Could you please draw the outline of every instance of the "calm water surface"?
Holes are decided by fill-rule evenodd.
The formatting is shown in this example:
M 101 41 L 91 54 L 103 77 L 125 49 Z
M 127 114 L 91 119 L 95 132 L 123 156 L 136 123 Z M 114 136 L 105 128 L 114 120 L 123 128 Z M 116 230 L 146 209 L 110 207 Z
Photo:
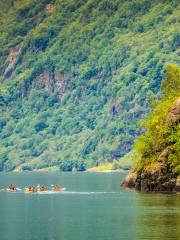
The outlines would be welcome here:
M 162 240 L 176 240 L 180 239 L 180 195 L 172 194 L 173 195 L 159 194 L 145 194 L 124 190 L 119 186 L 125 173 L 28 173 L 0 173 L 0 187 L 6 187 L 8 184 L 13 183 L 22 188 L 29 185 L 45 184 L 48 185 L 61 183 L 66 188 L 66 192 L 58 194 L 45 194 L 47 195 L 34 194 L 14 193 L 0 192 L 0 240 L 102 240 Z

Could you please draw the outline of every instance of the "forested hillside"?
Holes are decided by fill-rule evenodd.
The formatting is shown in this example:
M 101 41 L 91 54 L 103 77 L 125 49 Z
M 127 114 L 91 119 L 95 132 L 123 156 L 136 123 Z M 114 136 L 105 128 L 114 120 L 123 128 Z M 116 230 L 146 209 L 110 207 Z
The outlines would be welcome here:
M 50 166 L 58 166 L 63 170 L 71 170 L 74 166 L 80 170 L 106 162 L 118 159 L 131 150 L 132 143 L 142 131 L 138 124 L 139 119 L 143 118 L 150 109 L 150 103 L 161 95 L 160 88 L 161 83 L 167 63 L 180 63 L 180 19 L 179 15 L 180 5 L 178 0 L 167 1 L 161 0 L 100 0 L 0 0 L 0 166 L 1 170 L 12 170 L 16 168 L 29 169 L 33 168 L 38 169 Z

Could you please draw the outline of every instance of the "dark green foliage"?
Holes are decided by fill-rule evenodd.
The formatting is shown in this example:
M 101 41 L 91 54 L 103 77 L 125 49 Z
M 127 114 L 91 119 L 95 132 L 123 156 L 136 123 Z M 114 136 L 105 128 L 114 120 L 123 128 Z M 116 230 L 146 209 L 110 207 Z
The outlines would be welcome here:
M 175 50 L 179 48 L 180 46 L 180 33 L 175 33 L 174 35 L 173 33 L 172 42 L 172 46 L 173 50 Z
M 148 111 L 149 104 L 160 95 L 159 91 L 164 72 L 164 67 L 167 62 L 179 63 L 179 38 L 178 1 L 139 0 L 135 1 L 116 0 L 112 1 L 82 0 L 37 0 L 27 0 L 7 1 L 1 0 L 0 5 L 0 145 L 0 165 L 6 170 L 11 170 L 18 166 L 28 168 L 41 168 L 49 166 L 59 166 L 63 170 L 70 170 L 74 168 L 80 170 L 119 158 L 131 150 L 131 145 L 142 130 L 137 123 Z

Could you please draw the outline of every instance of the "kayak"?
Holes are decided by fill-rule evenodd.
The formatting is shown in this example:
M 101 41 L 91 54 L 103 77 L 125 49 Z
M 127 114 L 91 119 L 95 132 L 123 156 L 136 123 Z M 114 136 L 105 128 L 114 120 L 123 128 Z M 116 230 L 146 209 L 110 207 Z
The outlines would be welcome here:
M 43 185 L 38 185 L 37 188 L 37 192 L 45 192 L 47 189 L 47 187 Z
M 56 186 L 52 185 L 51 186 L 51 191 L 54 192 L 60 192 L 65 190 L 65 188 L 63 188 L 59 185 L 54 185 Z
M 23 190 L 19 188 L 13 189 L 7 188 L 7 190 L 6 188 L 7 192 L 18 192 Z
M 7 192 L 17 192 L 17 189 L 11 189 L 7 188 Z
M 24 192 L 27 193 L 32 193 L 37 192 L 35 190 L 31 189 L 25 188 Z
M 62 188 L 59 190 L 53 190 L 56 192 L 61 192 L 66 190 L 66 188 Z
M 55 189 L 51 191 L 52 193 L 55 192 L 61 192 L 66 190 L 66 188 L 63 188 L 59 189 Z

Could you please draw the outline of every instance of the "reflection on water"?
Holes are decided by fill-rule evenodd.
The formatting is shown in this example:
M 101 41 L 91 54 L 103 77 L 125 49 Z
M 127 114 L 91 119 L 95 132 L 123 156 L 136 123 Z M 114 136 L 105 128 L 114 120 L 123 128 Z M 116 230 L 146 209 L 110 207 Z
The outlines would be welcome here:
M 168 195 L 164 194 L 139 194 L 139 196 L 136 200 L 136 205 L 138 210 L 137 213 L 136 228 L 139 230 L 136 233 L 136 240 L 143 239 L 152 239 L 175 240 L 180 239 L 180 196 L 175 194 Z
M 56 184 L 60 184 L 67 189 L 65 193 L 59 194 L 34 194 L 14 193 L 0 192 L 0 240 L 102 240 L 180 240 L 180 195 L 152 194 L 144 194 L 126 190 L 120 188 L 120 183 L 125 174 L 119 173 L 104 173 L 100 174 L 92 173 L 13 173 L 8 174 L 0 174 L 0 187 L 4 187 L 11 183 L 13 183 L 22 188 L 29 185 L 43 184 L 47 185 Z

